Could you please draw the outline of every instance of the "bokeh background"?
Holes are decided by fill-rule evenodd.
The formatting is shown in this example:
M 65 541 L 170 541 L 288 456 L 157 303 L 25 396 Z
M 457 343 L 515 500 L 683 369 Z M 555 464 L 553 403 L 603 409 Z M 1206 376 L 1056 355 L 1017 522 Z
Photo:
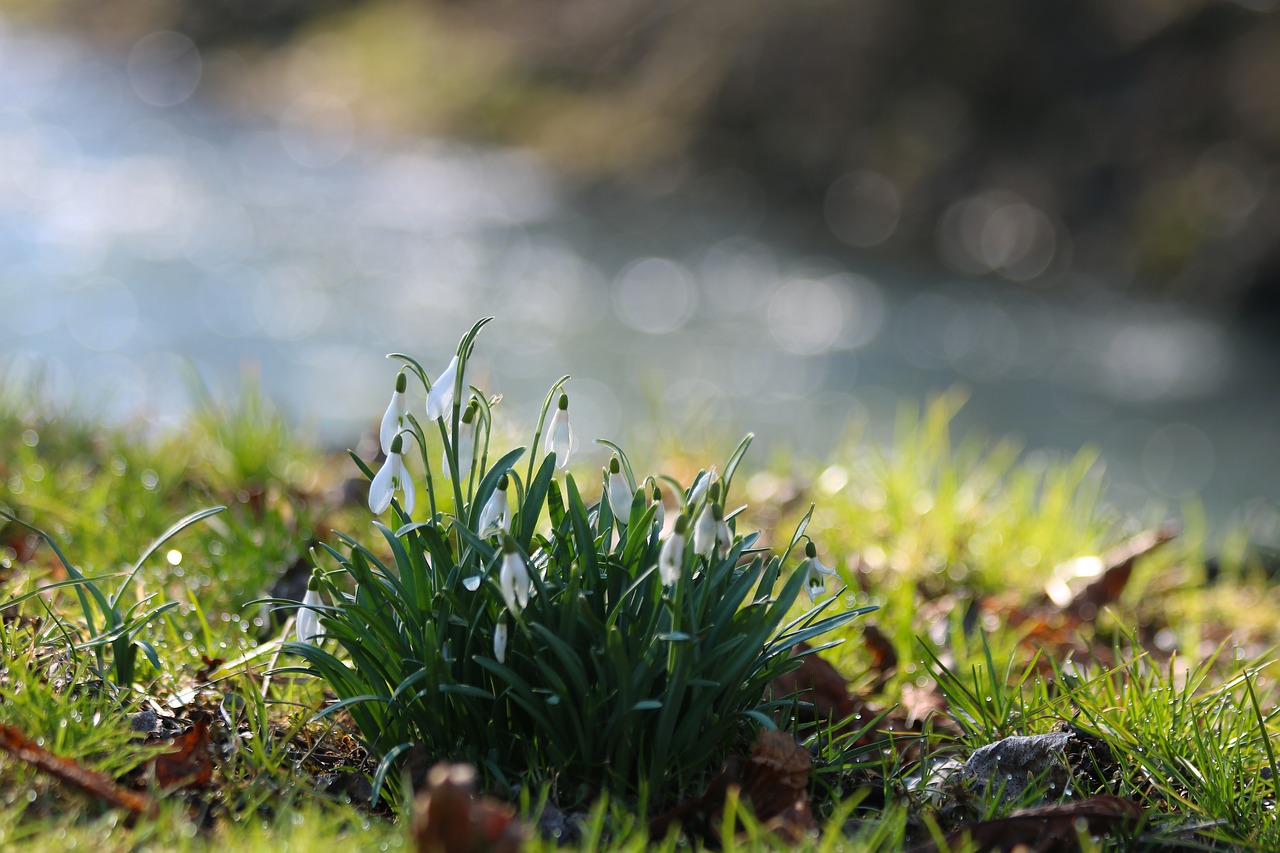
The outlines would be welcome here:
M 1033 452 L 1101 447 L 1116 503 L 1132 512 L 1161 514 L 1198 495 L 1214 520 L 1268 514 L 1280 489 L 1280 196 L 1280 18 L 1272 1 L 1102 0 L 1075 3 L 704 0 L 370 2 L 93 0 L 0 3 L 0 359 L 7 385 L 94 417 L 175 424 L 191 404 L 188 375 L 230 395 L 250 373 L 296 423 L 334 446 L 348 444 L 379 415 L 396 369 L 382 355 L 406 350 L 441 368 L 460 334 L 481 314 L 499 317 L 485 333 L 480 384 L 504 395 L 509 419 L 531 418 L 550 381 L 569 371 L 576 424 L 585 437 L 636 439 L 655 422 L 728 447 L 741 431 L 755 430 L 773 454 L 820 461 L 850 451 L 847 436 L 886 441 L 898 405 L 958 386 L 969 395 L 956 428 L 1019 434 Z

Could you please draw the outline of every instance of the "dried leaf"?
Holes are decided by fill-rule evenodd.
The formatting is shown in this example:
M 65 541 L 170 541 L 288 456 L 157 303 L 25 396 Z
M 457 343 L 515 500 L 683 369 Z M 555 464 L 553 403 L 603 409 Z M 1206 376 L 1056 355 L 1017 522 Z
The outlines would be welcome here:
M 1103 555 L 1101 559 L 1103 571 L 1070 601 L 1062 610 L 1086 620 L 1093 618 L 1099 608 L 1118 599 L 1123 592 L 1138 560 L 1148 555 L 1178 535 L 1181 527 L 1175 522 L 1168 522 L 1155 529 L 1146 531 Z
M 414 804 L 413 836 L 417 853 L 515 853 L 522 848 L 526 833 L 511 807 L 490 797 L 477 797 L 475 789 L 475 769 L 467 765 L 437 764 L 428 774 L 427 788 L 418 794 Z
M 882 684 L 891 677 L 898 664 L 898 658 L 892 642 L 874 625 L 868 624 L 863 627 L 863 641 L 864 645 L 872 655 L 871 667 L 878 674 L 877 683 Z
M 952 832 L 946 837 L 947 850 L 960 846 L 966 837 L 981 851 L 1008 851 L 1022 849 L 1038 853 L 1075 853 L 1080 850 L 1079 828 L 1094 836 L 1129 828 L 1143 819 L 1143 809 L 1136 802 L 1109 795 L 1100 795 L 1078 801 L 1018 810 L 1003 818 L 979 822 Z M 911 853 L 935 853 L 939 848 L 931 842 L 912 849 Z
M 163 789 L 170 790 L 178 788 L 206 786 L 211 782 L 213 767 L 209 752 L 209 733 L 207 721 L 199 719 L 186 733 L 174 739 L 173 750 L 159 755 L 151 762 L 157 784 Z
M 830 663 L 814 654 L 805 654 L 811 647 L 804 643 L 798 643 L 792 652 L 793 657 L 803 655 L 801 666 L 774 679 L 770 689 L 772 696 L 779 699 L 794 695 L 800 702 L 809 703 L 812 707 L 800 708 L 797 716 L 803 722 L 818 721 L 829 724 L 838 724 L 855 718 L 867 709 L 849 695 L 846 680 Z
M 809 804 L 808 785 L 812 762 L 811 755 L 786 732 L 760 732 L 747 761 L 731 759 L 718 777 L 711 782 L 700 796 L 680 804 L 670 811 L 652 820 L 649 825 L 650 838 L 664 838 L 672 826 L 681 825 L 687 833 L 699 835 L 711 846 L 721 842 L 718 836 L 727 794 L 731 787 L 740 788 L 743 802 L 749 805 L 755 817 L 781 838 L 797 841 L 816 826 Z
M 70 759 L 56 756 L 30 739 L 15 726 L 0 723 L 0 748 L 17 758 L 53 776 L 63 782 L 112 806 L 125 809 L 135 814 L 149 814 L 155 811 L 156 803 L 149 796 L 119 787 L 109 776 L 89 769 Z
M 222 658 L 211 658 L 206 655 L 201 655 L 202 667 L 195 673 L 195 680 L 197 684 L 204 684 L 208 683 L 212 674 L 224 665 L 226 661 Z

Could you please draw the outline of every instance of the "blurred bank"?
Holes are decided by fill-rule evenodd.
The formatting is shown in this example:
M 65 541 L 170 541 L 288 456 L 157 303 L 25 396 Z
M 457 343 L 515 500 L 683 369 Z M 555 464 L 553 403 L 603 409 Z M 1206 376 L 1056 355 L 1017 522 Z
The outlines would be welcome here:
M 382 411 L 395 369 L 382 355 L 406 350 L 442 367 L 459 334 L 480 314 L 500 318 L 484 333 L 482 386 L 505 395 L 509 419 L 532 418 L 548 383 L 567 371 L 582 436 L 629 439 L 656 417 L 705 441 L 753 430 L 774 450 L 823 459 L 852 424 L 873 441 L 886 438 L 898 403 L 962 384 L 971 394 L 958 426 L 1021 434 L 1031 449 L 1101 447 L 1120 503 L 1133 511 L 1202 494 L 1218 520 L 1246 505 L 1269 504 L 1277 494 L 1280 348 L 1256 311 L 1267 251 L 1240 250 L 1201 286 L 1187 272 L 1241 235 L 1261 235 L 1274 220 L 1266 156 L 1213 147 L 1158 168 L 1132 152 L 1107 166 L 1115 181 L 1029 179 L 1044 172 L 1028 154 L 1023 172 L 988 164 L 1038 125 L 1032 120 L 1003 147 L 985 141 L 974 110 L 931 88 L 918 97 L 888 84 L 875 100 L 907 124 L 894 136 L 872 116 L 856 126 L 860 91 L 880 78 L 838 73 L 839 51 L 793 49 L 796 63 L 831 56 L 825 89 L 796 86 L 790 110 L 821 109 L 809 99 L 844 98 L 847 150 L 838 158 L 819 145 L 826 131 L 796 118 L 796 150 L 813 143 L 813 169 L 788 166 L 787 154 L 717 152 L 715 138 L 747 149 L 771 119 L 750 128 L 702 111 L 679 133 L 669 113 L 687 96 L 707 111 L 733 91 L 709 92 L 690 46 L 650 55 L 673 36 L 637 6 L 621 5 L 608 21 L 582 13 L 580 39 L 597 39 L 636 16 L 633 67 L 666 70 L 634 100 L 617 95 L 624 58 L 611 53 L 591 81 L 552 74 L 531 33 L 566 19 L 528 21 L 525 41 L 477 18 L 489 5 L 344 4 L 226 29 L 194 17 L 198 6 L 110 5 L 136 14 L 91 14 L 59 34 L 16 22 L 0 25 L 0 278 L 6 380 L 41 384 L 45 397 L 118 418 L 178 419 L 190 399 L 180 380 L 186 365 L 229 394 L 247 364 L 288 414 L 332 443 L 348 443 Z M 1141 187 L 1151 169 L 1197 187 L 1149 209 L 1176 219 L 1207 198 L 1226 212 L 1208 244 L 1174 232 L 1186 264 L 1159 274 L 1142 259 L 1141 217 L 1103 190 Z M 1255 12 L 1187 5 L 1183 15 L 1160 17 L 1132 44 L 1156 51 L 1197 15 L 1241 17 Z M 454 65 L 436 67 L 407 49 L 433 34 Z M 524 144 L 518 149 L 420 134 L 422 128 Z M 1099 186 L 1095 209 L 1074 209 L 1063 196 Z M 773 80 L 770 49 L 760 44 L 754 86 Z M 484 88 L 509 110 L 461 109 Z M 545 116 L 517 135 L 510 121 L 545 102 Z M 1059 162 L 1083 164 L 1081 150 L 1060 139 Z M 953 146 L 921 171 L 922 146 Z M 794 27 L 826 7 L 812 3 L 795 12 Z M 1119 254 L 1094 253 L 1090 228 Z M 1169 140 L 1152 138 L 1144 149 L 1157 161 Z M 779 12 L 740 24 L 749 36 Z M 899 16 L 870 2 L 849 9 Z M 713 50 L 705 62 L 738 67 Z M 420 98 L 398 98 L 388 79 Z M 1114 121 L 1137 121 L 1118 105 Z

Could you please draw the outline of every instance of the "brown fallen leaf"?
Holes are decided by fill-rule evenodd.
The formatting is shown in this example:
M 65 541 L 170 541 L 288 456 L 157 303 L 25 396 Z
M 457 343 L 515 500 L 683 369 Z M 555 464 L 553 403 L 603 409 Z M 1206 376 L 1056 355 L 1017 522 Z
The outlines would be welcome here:
M 1140 805 L 1132 801 L 1109 795 L 1101 795 L 1078 801 L 1018 810 L 1003 818 L 984 821 L 960 828 L 946 837 L 947 850 L 960 845 L 966 837 L 982 852 L 1025 850 L 1029 853 L 1075 853 L 1080 850 L 1078 829 L 1082 828 L 1090 835 L 1095 836 L 1130 828 L 1141 822 L 1144 813 Z M 911 849 L 910 853 L 936 853 L 939 849 L 935 843 L 929 842 Z
M 137 815 L 155 813 L 156 804 L 150 797 L 118 786 L 111 777 L 85 767 L 71 759 L 56 756 L 29 738 L 15 726 L 0 723 L 0 748 L 17 758 L 55 777 L 64 783 L 104 802 L 111 806 L 125 809 Z
M 817 722 L 855 726 L 860 715 L 868 711 L 865 705 L 849 695 L 846 680 L 828 661 L 812 653 L 806 654 L 811 647 L 803 642 L 796 645 L 792 652 L 792 657 L 801 657 L 801 666 L 774 679 L 770 687 L 771 697 L 781 699 L 794 695 L 799 701 L 813 706 L 800 708 L 797 717 L 802 722 Z
M 1061 610 L 1087 620 L 1092 619 L 1100 608 L 1118 599 L 1123 592 L 1138 560 L 1148 555 L 1176 537 L 1180 532 L 1180 525 L 1175 522 L 1167 522 L 1157 528 L 1146 531 L 1102 555 L 1101 560 L 1103 568 L 1102 573 L 1076 594 Z
M 427 788 L 418 794 L 414 804 L 413 835 L 416 850 L 420 853 L 515 853 L 522 848 L 526 833 L 511 807 L 490 797 L 476 797 L 475 770 L 468 765 L 437 764 L 428 772 Z
M 173 749 L 154 758 L 151 763 L 156 782 L 162 789 L 169 790 L 180 788 L 207 786 L 212 781 L 213 766 L 209 751 L 209 733 L 207 720 L 198 719 L 186 733 L 173 739 Z
M 222 658 L 211 658 L 206 655 L 201 655 L 202 665 L 200 669 L 195 673 L 195 680 L 197 684 L 207 684 L 213 673 L 223 666 L 227 662 Z
M 726 799 L 730 788 L 740 789 L 742 801 L 749 805 L 755 817 L 777 836 L 795 842 L 817 826 L 809 805 L 808 784 L 813 762 L 809 752 L 797 744 L 792 736 L 784 732 L 760 732 L 749 759 L 730 759 L 721 773 L 707 787 L 701 795 L 678 805 L 668 812 L 650 821 L 649 834 L 652 839 L 663 839 L 673 826 L 680 825 L 687 833 L 700 836 L 710 846 L 722 844 L 719 836 Z

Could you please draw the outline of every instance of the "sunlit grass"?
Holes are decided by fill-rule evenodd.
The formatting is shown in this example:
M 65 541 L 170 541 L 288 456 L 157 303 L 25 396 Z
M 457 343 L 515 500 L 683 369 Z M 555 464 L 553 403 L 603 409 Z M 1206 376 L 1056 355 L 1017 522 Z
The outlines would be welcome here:
M 955 439 L 952 422 L 959 399 L 949 395 L 918 411 L 904 407 L 894 445 L 883 450 L 852 440 L 820 465 L 792 459 L 744 478 L 749 521 L 765 530 L 790 529 L 812 501 L 819 505 L 808 531 L 848 586 L 841 606 L 880 605 L 870 618 L 893 646 L 899 665 L 879 680 L 859 622 L 849 623 L 843 644 L 822 652 L 849 679 L 851 691 L 890 712 L 908 687 L 942 687 L 961 732 L 926 726 L 925 734 L 896 730 L 895 740 L 957 758 L 1000 736 L 1048 731 L 1065 720 L 1108 741 L 1120 762 L 1104 791 L 1137 800 L 1150 815 L 1145 837 L 1166 836 L 1187 825 L 1247 849 L 1274 850 L 1280 841 L 1273 809 L 1277 698 L 1272 654 L 1280 596 L 1245 560 L 1243 544 L 1216 586 L 1205 588 L 1199 559 L 1207 533 L 1191 512 L 1183 539 L 1140 563 L 1124 592 L 1091 620 L 1072 629 L 1073 644 L 1042 649 L 1030 623 L 1015 623 L 1017 610 L 1040 606 L 1049 572 L 1066 559 L 1103 553 L 1136 531 L 1107 509 L 1101 466 L 1090 451 L 1059 459 L 1025 456 L 1010 442 Z M 28 599 L 17 612 L 5 611 L 0 720 L 45 738 L 47 747 L 116 777 L 143 763 L 154 750 L 133 738 L 127 717 L 146 696 L 198 700 L 218 719 L 225 710 L 249 736 L 217 758 L 214 790 L 165 800 L 158 815 L 127 826 L 123 816 L 7 757 L 0 757 L 0 845 L 53 849 L 259 849 L 322 849 L 338 837 L 361 849 L 397 849 L 410 844 L 406 820 L 371 813 L 317 784 L 323 751 L 354 742 L 343 726 L 308 723 L 325 699 L 314 685 L 263 674 L 279 663 L 271 640 L 282 636 L 283 621 L 248 603 L 261 595 L 331 527 L 360 528 L 368 513 L 342 504 L 350 463 L 321 453 L 293 434 L 258 391 L 249 386 L 231 405 L 208 400 L 189 424 L 171 434 L 149 435 L 48 414 L 11 398 L 0 403 L 0 504 L 49 533 L 85 574 L 120 576 L 170 523 L 199 507 L 226 504 L 228 511 L 187 529 L 140 567 L 131 594 L 155 594 L 178 604 L 140 628 L 157 652 L 159 668 L 142 662 L 131 692 L 67 688 L 94 680 L 85 658 L 71 659 L 58 620 L 83 620 L 72 588 Z M 919 768 L 919 750 L 883 751 L 819 737 L 813 808 L 821 830 L 795 845 L 800 849 L 900 850 L 927 837 L 927 800 L 908 783 Z M 0 581 L 6 601 L 67 577 L 50 550 L 17 524 L 0 526 Z M 673 849 L 676 838 L 650 840 L 632 802 L 597 802 L 571 849 Z M 792 849 L 746 815 L 725 849 Z M 196 685 L 207 659 L 222 658 L 209 685 Z M 525 794 L 523 807 L 536 814 L 538 797 Z M 529 850 L 553 849 L 553 841 L 533 840 Z

